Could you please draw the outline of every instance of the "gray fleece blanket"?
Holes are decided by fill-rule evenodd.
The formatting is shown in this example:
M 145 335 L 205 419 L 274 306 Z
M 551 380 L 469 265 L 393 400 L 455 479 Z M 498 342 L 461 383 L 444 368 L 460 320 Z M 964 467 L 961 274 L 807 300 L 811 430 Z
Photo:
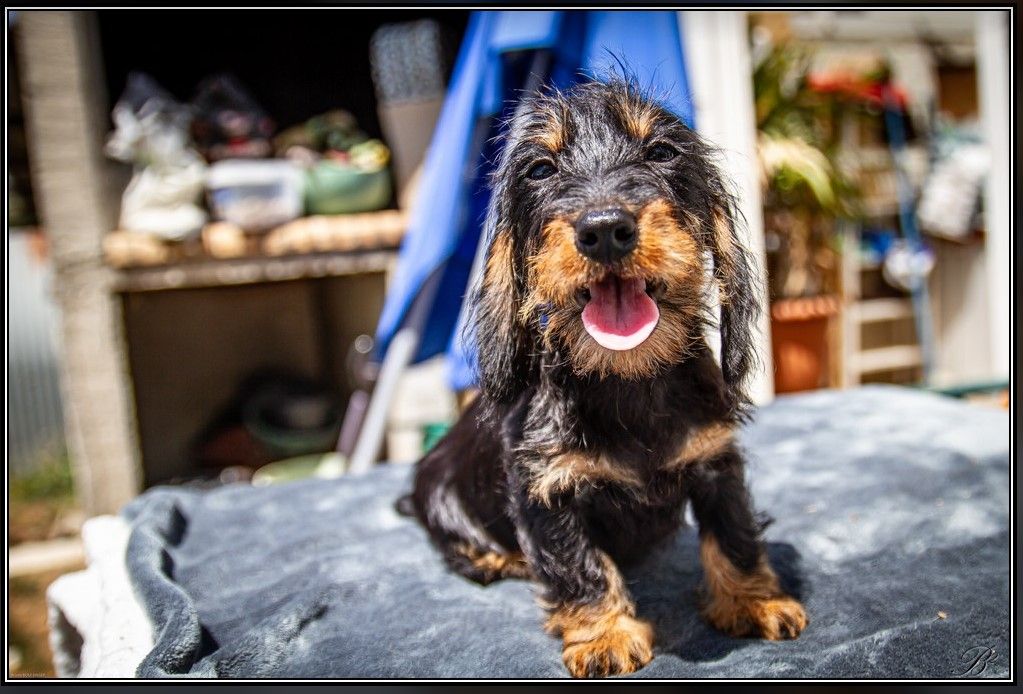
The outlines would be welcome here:
M 797 641 L 778 642 L 729 638 L 700 621 L 694 608 L 700 575 L 695 529 L 687 526 L 672 544 L 626 574 L 641 615 L 654 623 L 657 633 L 656 657 L 636 678 L 1005 678 L 1009 676 L 1010 560 L 1009 418 L 1006 413 L 894 386 L 868 388 L 785 397 L 760 410 L 741 438 L 750 455 L 750 481 L 757 506 L 777 519 L 766 531 L 770 559 L 787 587 L 803 599 L 812 621 Z M 274 487 L 227 486 L 209 492 L 157 487 L 138 498 L 123 512 L 133 525 L 127 559 L 134 588 L 153 621 L 155 646 L 138 668 L 138 676 L 426 678 L 565 678 L 559 640 L 542 632 L 543 616 L 530 583 L 512 579 L 483 588 L 449 572 L 417 523 L 394 512 L 392 502 L 410 486 L 410 466 L 392 465 L 358 478 L 311 480 Z

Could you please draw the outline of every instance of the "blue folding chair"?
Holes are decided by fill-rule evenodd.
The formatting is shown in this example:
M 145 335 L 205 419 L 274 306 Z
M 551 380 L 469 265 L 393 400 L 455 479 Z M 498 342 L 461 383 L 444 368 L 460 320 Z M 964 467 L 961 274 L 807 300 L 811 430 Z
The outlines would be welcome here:
M 597 78 L 623 67 L 683 121 L 693 127 L 693 111 L 686 72 L 679 12 L 550 11 L 506 12 L 481 11 L 471 17 L 424 167 L 416 202 L 376 333 L 376 356 L 383 361 L 348 468 L 353 473 L 371 468 L 383 437 L 386 414 L 402 371 L 410 365 L 446 352 L 452 389 L 461 390 L 475 384 L 475 356 L 463 339 L 463 300 L 469 287 L 481 271 L 484 245 L 480 243 L 489 192 L 486 182 L 491 162 L 497 161 L 499 124 L 512 114 L 521 97 L 547 85 L 563 89 L 583 79 Z

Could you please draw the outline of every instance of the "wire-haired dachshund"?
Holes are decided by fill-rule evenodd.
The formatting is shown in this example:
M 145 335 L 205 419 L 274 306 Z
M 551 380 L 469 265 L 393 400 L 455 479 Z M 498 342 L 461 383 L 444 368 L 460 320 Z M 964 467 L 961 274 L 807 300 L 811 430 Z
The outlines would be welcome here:
M 530 96 L 511 118 L 495 175 L 486 227 L 487 256 L 484 272 L 472 295 L 470 333 L 478 352 L 480 394 L 442 441 L 418 463 L 413 493 L 399 505 L 419 518 L 453 570 L 483 584 L 505 577 L 532 578 L 542 585 L 548 630 L 563 637 L 563 661 L 573 677 L 602 676 L 633 672 L 651 660 L 654 637 L 652 626 L 638 618 L 618 567 L 639 558 L 680 528 L 687 499 L 698 522 L 705 579 L 704 617 L 726 633 L 779 639 L 796 637 L 809 621 L 800 603 L 784 593 L 766 557 L 744 479 L 744 459 L 732 436 L 751 408 L 743 386 L 755 360 L 753 333 L 761 299 L 737 225 L 736 202 L 715 163 L 715 150 L 625 78 Z M 703 337 L 709 326 L 721 330 L 720 366 Z M 707 299 L 712 288 L 719 294 L 720 317 L 715 319 Z

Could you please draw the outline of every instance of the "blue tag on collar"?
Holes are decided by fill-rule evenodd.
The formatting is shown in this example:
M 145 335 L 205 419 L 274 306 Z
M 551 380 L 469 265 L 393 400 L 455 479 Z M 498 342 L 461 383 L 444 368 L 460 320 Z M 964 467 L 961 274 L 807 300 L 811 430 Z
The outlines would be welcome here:
M 540 330 L 545 330 L 547 326 L 549 321 L 548 311 L 552 305 L 549 303 L 542 305 L 540 312 L 539 319 Z

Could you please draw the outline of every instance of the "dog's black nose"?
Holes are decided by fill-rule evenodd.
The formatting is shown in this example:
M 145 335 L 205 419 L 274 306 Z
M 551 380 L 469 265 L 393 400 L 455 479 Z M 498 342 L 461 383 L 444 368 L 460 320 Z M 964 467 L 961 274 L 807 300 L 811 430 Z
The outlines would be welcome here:
M 613 208 L 587 212 L 579 218 L 575 226 L 576 232 L 576 247 L 584 255 L 596 261 L 609 263 L 622 259 L 637 246 L 638 237 L 635 217 L 623 209 Z

